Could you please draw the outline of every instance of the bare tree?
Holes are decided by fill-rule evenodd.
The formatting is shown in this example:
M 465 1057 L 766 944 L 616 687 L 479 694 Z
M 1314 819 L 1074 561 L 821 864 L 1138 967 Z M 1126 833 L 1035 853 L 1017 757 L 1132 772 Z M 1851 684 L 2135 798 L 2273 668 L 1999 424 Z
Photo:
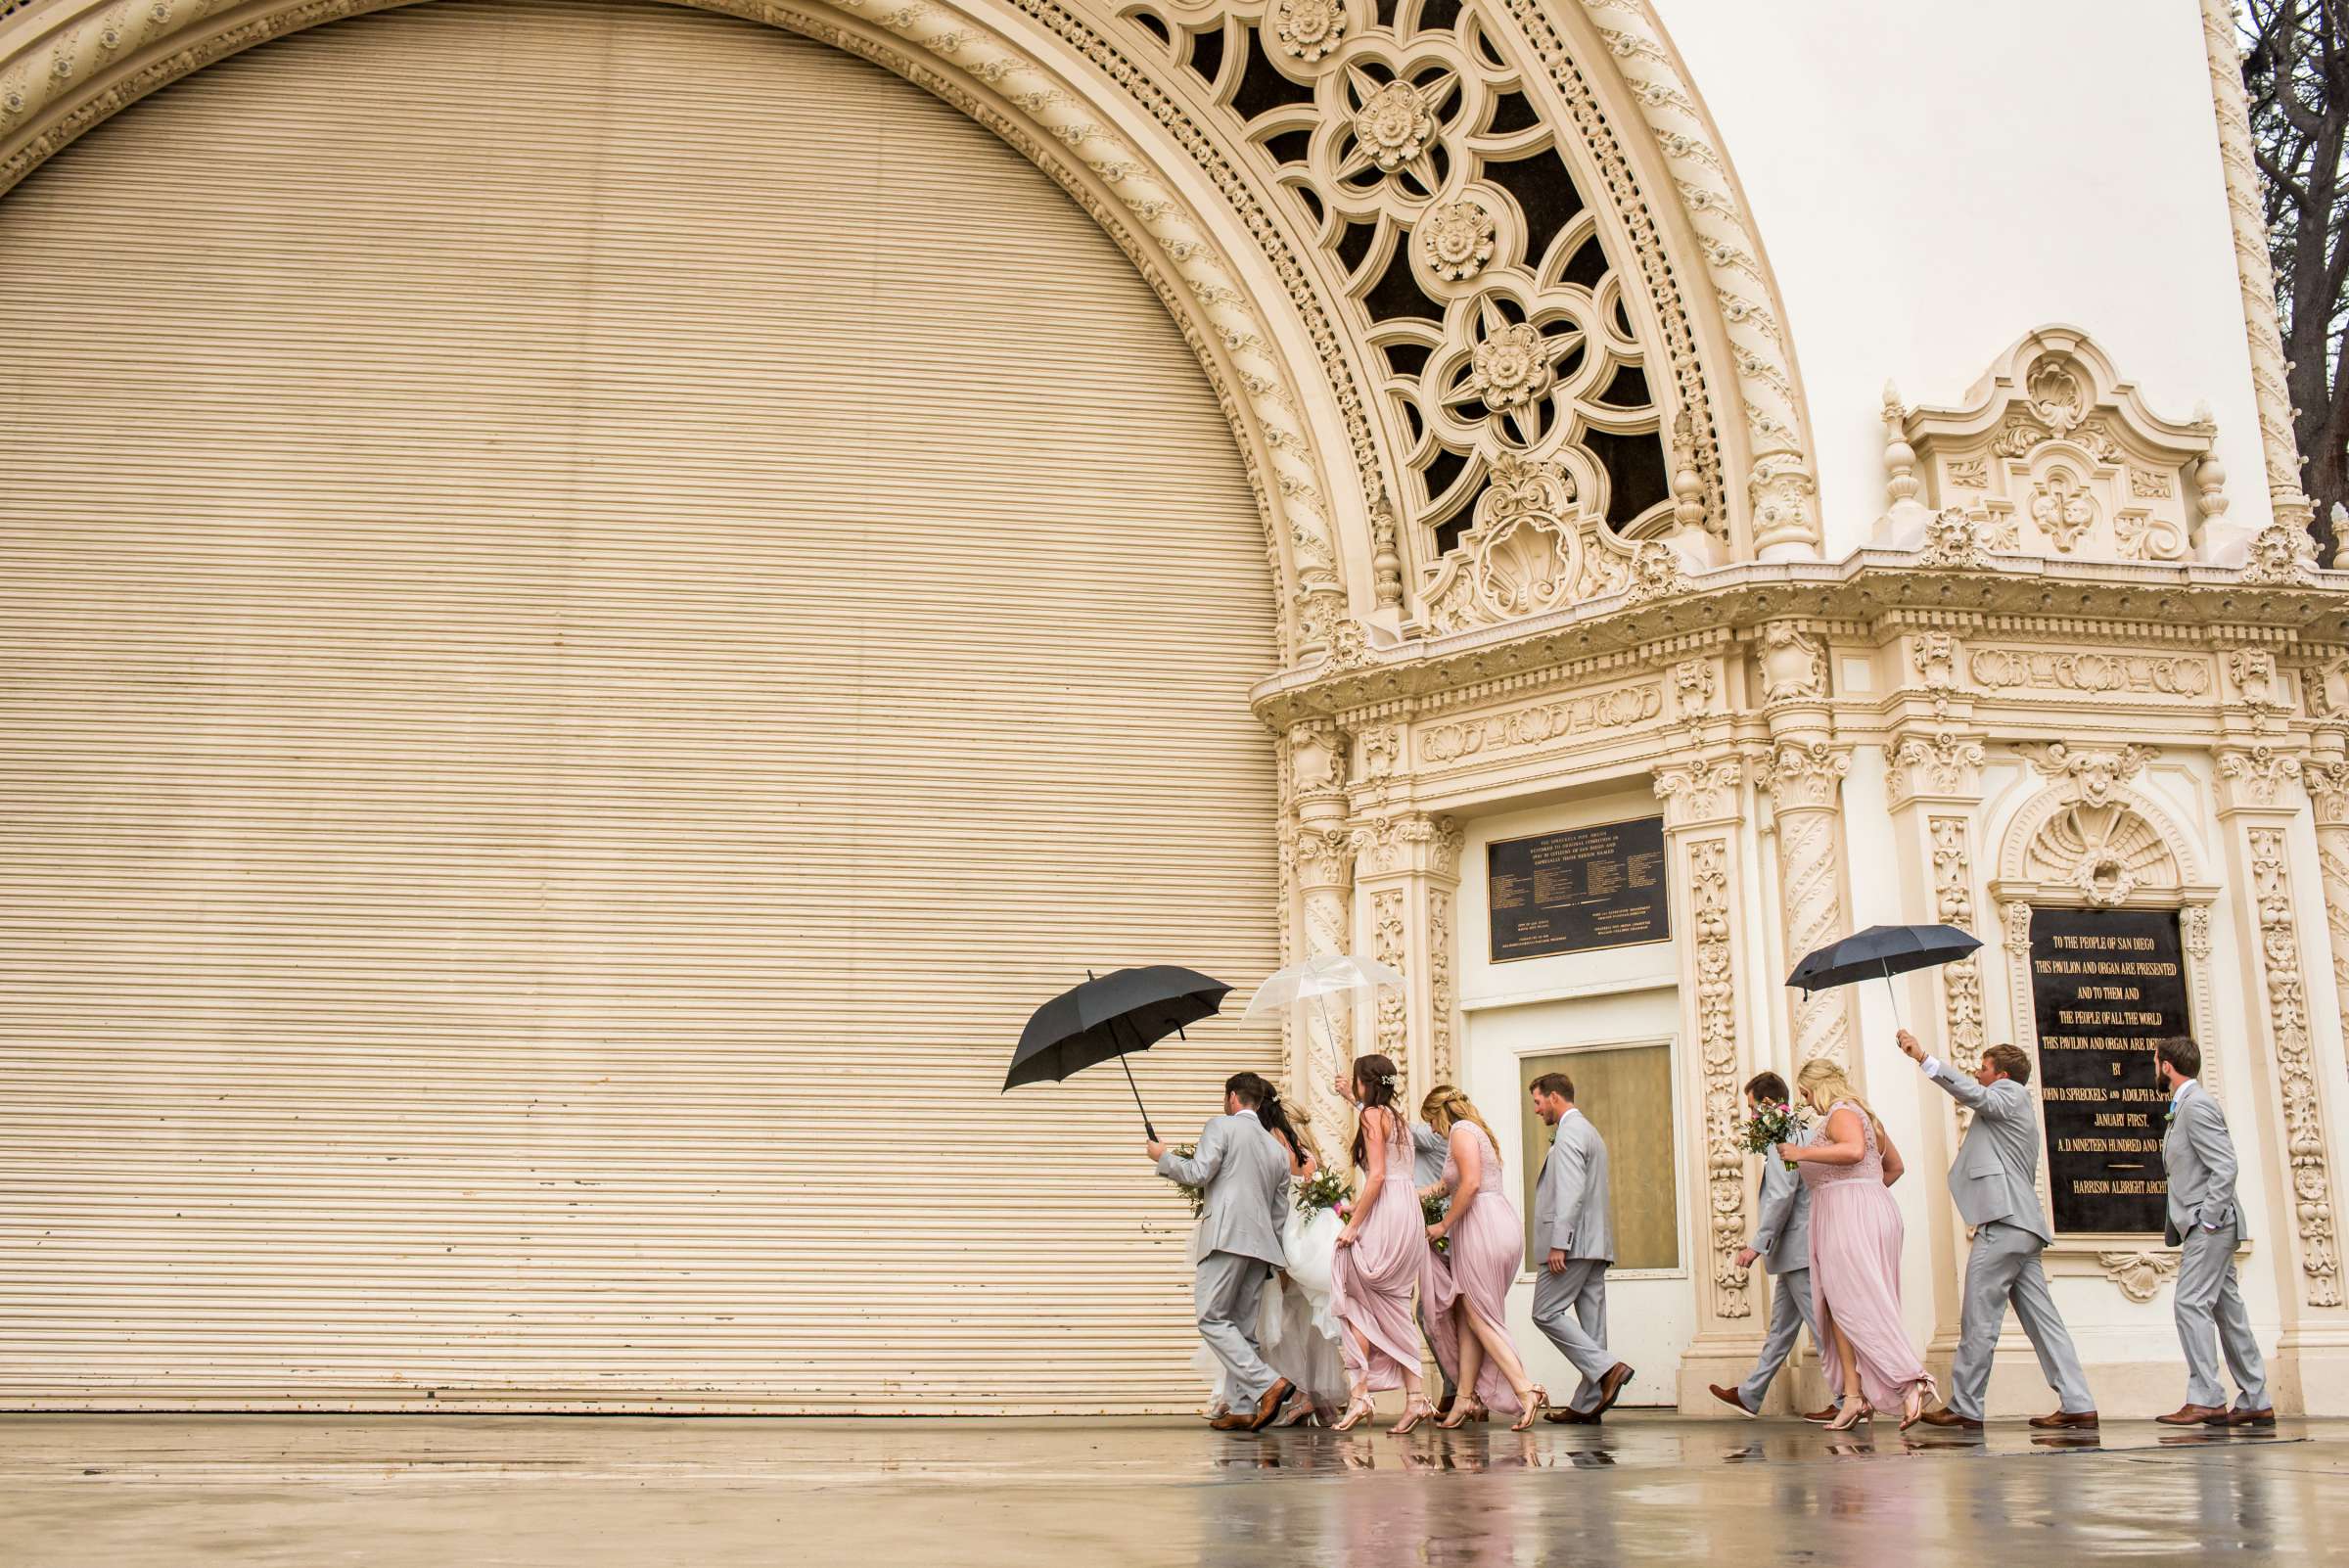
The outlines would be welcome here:
M 2255 153 L 2266 181 L 2266 211 L 2298 445 L 2304 460 L 2303 487 L 2315 503 L 2313 527 L 2322 556 L 2329 563 L 2339 547 L 2329 516 L 2335 503 L 2349 505 L 2349 181 L 2344 181 L 2343 153 L 2349 138 L 2349 0 L 2247 0 L 2240 18 L 2244 48 L 2243 70 Z

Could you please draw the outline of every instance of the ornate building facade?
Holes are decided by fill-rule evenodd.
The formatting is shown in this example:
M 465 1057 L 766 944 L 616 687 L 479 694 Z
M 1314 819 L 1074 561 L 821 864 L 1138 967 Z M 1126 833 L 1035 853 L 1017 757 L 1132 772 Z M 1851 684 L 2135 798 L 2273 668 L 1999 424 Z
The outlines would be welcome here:
M 2162 122 L 2202 153 L 2175 220 L 2234 274 L 2187 313 L 2224 348 L 2141 389 L 2120 346 L 2166 304 L 2113 304 L 2111 327 L 2041 310 L 2026 281 L 1948 307 L 1968 322 L 2013 308 L 1964 360 L 1876 374 L 1968 389 L 1940 404 L 1854 394 L 1848 333 L 1819 329 L 1831 408 L 1796 358 L 1835 283 L 1709 108 L 1759 89 L 1690 71 L 1762 24 L 1652 0 L 715 0 L 691 7 L 374 0 L 21 0 L 0 15 L 0 232 L 39 255 L 105 254 L 124 215 L 170 208 L 207 296 L 141 267 L 85 298 L 54 265 L 0 280 L 9 375 L 64 390 L 9 434 L 21 501 L 3 520 L 37 578 L 23 640 L 80 635 L 73 604 L 112 605 L 128 629 L 81 665 L 34 665 L 13 777 L 46 828 L 14 912 L 35 1016 L 8 1214 L 12 1404 L 601 1405 L 610 1408 L 1174 1409 L 1187 1402 L 1176 1210 L 1094 1086 L 898 1125 L 898 1097 L 927 1081 L 987 1089 L 1014 987 L 888 1058 L 888 1084 L 828 1065 L 825 1042 L 887 1029 L 831 1015 L 743 956 L 741 1012 L 645 979 L 597 911 L 673 906 L 689 968 L 700 925 L 773 914 L 789 974 L 915 990 L 962 983 L 1001 936 L 1038 985 L 1221 920 L 1216 962 L 1267 968 L 1310 953 L 1366 952 L 1410 979 L 1369 1006 L 1225 1052 L 1202 1039 L 1144 1060 L 1144 1085 L 1202 1113 L 1230 1061 L 1279 1070 L 1326 1149 L 1351 1135 L 1331 1082 L 1344 1057 L 1370 1048 L 1458 1084 L 1500 1128 L 1532 1072 L 1563 1064 L 1639 1173 L 1637 1254 L 1618 1269 L 1635 1402 L 1699 1409 L 1752 1355 L 1768 1286 L 1735 1257 L 1750 1229 L 1754 1165 L 1736 1138 L 1743 1083 L 1828 1056 L 1852 1066 L 1918 1177 L 1902 1188 L 1919 1337 L 1946 1357 L 1966 1239 L 1938 1179 L 1961 1128 L 1889 1045 L 1897 1017 L 1961 1064 L 2010 1039 L 2039 1062 L 2060 1234 L 2050 1257 L 2107 1414 L 2174 1407 L 2174 1256 L 2143 1222 L 2156 1027 L 2189 1027 L 2245 1154 L 2243 1264 L 2280 1401 L 2349 1410 L 2336 1209 L 2349 998 L 2349 580 L 2314 564 L 2229 20 L 2182 1 L 2147 50 Z M 1120 288 L 1171 321 L 1187 357 L 1107 364 L 1211 411 L 1184 449 L 1216 448 L 1190 502 L 1101 501 L 1015 574 L 935 605 L 972 700 L 1072 698 L 1116 682 L 1082 659 L 1048 679 L 1009 661 L 1017 600 L 1057 580 L 1141 581 L 1121 551 L 1155 552 L 1168 574 L 1132 591 L 1163 639 L 1114 645 L 1125 668 L 1160 661 L 1256 728 L 1172 730 L 1122 687 L 1076 733 L 1038 735 L 1036 776 L 987 771 L 1007 730 L 928 720 L 878 733 L 864 791 L 817 838 L 889 851 L 860 811 L 937 772 L 1009 803 L 999 852 L 948 844 L 926 922 L 863 925 L 819 887 L 773 879 L 756 846 L 676 886 L 616 880 L 540 925 L 452 906 L 424 935 L 312 914 L 257 947 L 210 948 L 227 979 L 187 979 L 132 1040 L 58 997 L 103 1012 L 163 971 L 88 959 L 113 933 L 160 947 L 245 928 L 239 894 L 168 890 L 270 874 L 265 848 L 235 837 L 242 741 L 121 741 L 123 712 L 169 720 L 171 695 L 138 684 L 158 660 L 208 694 L 267 688 L 248 632 L 140 629 L 207 592 L 245 603 L 256 624 L 313 565 L 299 530 L 239 532 L 374 439 L 137 470 L 136 496 L 36 450 L 110 419 L 134 374 L 85 376 L 87 346 L 170 366 L 176 323 L 367 264 L 334 250 L 357 208 L 430 226 L 448 180 L 409 188 L 399 119 L 379 144 L 281 183 L 309 207 L 245 205 L 273 185 L 265 112 L 410 71 L 500 92 L 532 50 L 606 36 L 596 62 L 674 47 L 663 108 L 581 55 L 576 100 L 495 122 L 567 179 L 609 126 L 784 122 L 848 58 L 869 62 L 1034 169 L 1037 235 L 1080 211 L 1115 249 L 1120 277 L 1036 275 L 1032 309 L 1105 320 Z M 648 633 L 560 676 L 578 722 L 525 733 L 572 780 L 509 798 L 552 821 L 603 822 L 636 764 L 594 750 L 600 705 L 640 678 L 786 645 L 828 557 L 738 570 L 750 533 L 663 537 L 563 565 L 419 626 L 459 639 L 543 598 L 556 645 L 600 593 L 750 595 L 685 645 Z M 1183 738 L 1213 755 L 1135 786 L 1224 813 L 1179 817 L 1152 888 L 1064 857 L 1070 836 L 1137 845 L 1132 798 L 1062 800 L 1062 776 Z M 1883 987 L 1801 994 L 1779 979 L 1803 951 L 1871 922 L 1944 921 L 1979 936 L 1978 953 Z M 333 1217 L 359 1190 L 447 1205 L 503 1192 L 485 1262 L 436 1264 L 422 1231 L 371 1245 Z M 687 741 L 661 755 L 813 810 L 794 772 L 848 764 L 759 731 L 760 707 L 686 709 L 750 737 L 715 762 Z M 808 1163 L 770 1192 L 755 1140 L 718 1173 L 649 1136 L 769 1096 Z M 1061 443 L 1166 477 L 1150 429 L 969 410 L 922 438 Z M 858 593 L 951 576 L 1018 508 L 937 536 L 861 533 Z M 845 411 L 926 374 L 915 331 L 838 348 L 871 373 L 791 419 L 843 442 L 871 428 Z M 681 1088 L 628 1053 L 632 1020 L 672 1000 L 740 1048 Z M 784 276 L 857 254 L 853 230 L 780 224 L 740 267 Z M 885 1230 L 959 1205 L 956 1311 Z M 760 1366 L 741 1366 L 725 1298 L 668 1299 L 617 1278 L 709 1268 L 758 1316 Z M 683 261 L 627 273 L 620 249 L 577 280 L 580 320 L 662 293 Z M 554 415 L 575 467 L 624 466 L 647 421 Z M 387 484 L 444 491 L 469 417 L 392 453 Z M 312 760 L 392 710 L 323 686 Z M 201 1096 L 312 1106 L 301 1130 L 188 1118 Z M 421 328 L 350 303 L 317 332 L 387 338 L 393 381 Z M 1048 1370 L 1007 1326 L 1093 1292 Z M 456 1131 L 410 1149 L 365 1111 L 368 1084 Z M 560 893 L 567 853 L 525 826 L 484 840 Z M 1027 1254 L 1038 1210 L 1084 1216 L 1083 1268 Z M 413 761 L 460 770 L 510 736 L 415 731 Z M 2115 275 L 2164 264 L 2089 229 L 2047 242 Z M 469 954 L 547 978 L 468 1014 Z M 614 153 L 581 181 L 581 210 L 660 184 Z M 259 396 L 280 362 L 224 342 L 220 396 Z M 58 888 L 165 889 L 153 930 Z M 1241 561 L 1179 530 L 1227 484 Z M 758 464 L 770 440 L 751 392 L 714 463 Z M 471 570 L 460 525 L 400 555 L 416 574 Z M 353 1305 L 378 1276 L 397 1301 L 481 1296 L 473 1316 Z M 2027 1350 L 2003 1351 L 1994 1401 L 2038 1399 Z M 1109 911 L 1172 886 L 1174 923 L 1126 930 Z M 918 96 L 858 66 L 885 128 Z M 608 1072 L 576 1081 L 544 1051 L 572 1034 Z M 191 506 L 204 524 L 131 557 L 132 517 L 161 536 Z M 914 188 L 883 158 L 864 172 L 883 206 Z M 550 1101 L 590 1107 L 534 1157 Z M 960 1194 L 935 1164 L 964 1150 L 987 1175 Z M 144 1197 L 115 1193 L 103 1169 L 127 1148 Z M 115 561 L 119 595 L 70 576 L 80 560 Z M 788 945 L 816 921 L 854 929 L 835 947 Z M 120 745 L 115 769 L 75 772 L 76 747 Z M 744 1233 L 663 1250 L 726 1212 Z M 290 123 L 299 145 L 330 145 L 331 113 Z M 223 1205 L 193 1243 L 163 1217 Z M 560 259 L 555 216 L 517 252 Z

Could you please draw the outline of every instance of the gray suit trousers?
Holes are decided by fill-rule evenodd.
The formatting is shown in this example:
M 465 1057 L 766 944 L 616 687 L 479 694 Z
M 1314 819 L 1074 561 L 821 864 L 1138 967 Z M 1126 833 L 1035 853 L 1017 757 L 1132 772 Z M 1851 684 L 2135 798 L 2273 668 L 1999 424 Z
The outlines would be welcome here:
M 1279 1376 L 1263 1360 L 1255 1340 L 1262 1295 L 1271 1269 L 1263 1260 L 1221 1252 L 1212 1252 L 1198 1263 L 1193 1283 L 1198 1333 L 1224 1369 L 1223 1387 L 1233 1396 L 1232 1408 L 1240 1409 L 1258 1403 Z
M 2084 1414 L 2096 1408 L 2071 1338 L 2053 1300 L 2040 1260 L 2045 1244 L 2037 1235 L 2004 1222 L 1994 1222 L 1977 1227 L 1964 1280 L 1959 1338 L 1953 1363 L 1948 1408 L 1970 1419 L 1981 1420 L 1996 1346 L 2011 1302 L 2048 1382 L 2057 1392 L 2063 1412 Z
M 1569 1407 L 1587 1413 L 1599 1404 L 1598 1381 L 1616 1362 L 1606 1348 L 1605 1291 L 1608 1263 L 1597 1260 L 1569 1260 L 1562 1273 L 1551 1273 L 1544 1266 L 1537 1274 L 1532 1313 L 1535 1323 L 1582 1375 Z
M 2238 1227 L 2232 1222 L 2214 1232 L 2197 1225 L 2185 1237 L 2175 1292 L 2175 1318 L 2189 1372 L 2188 1403 L 2221 1407 L 2228 1404 L 2219 1377 L 2218 1353 L 2223 1348 L 2226 1363 L 2239 1390 L 2235 1407 L 2256 1410 L 2270 1407 L 2263 1361 L 2237 1283 L 2233 1256 Z
M 1815 1320 L 1810 1269 L 1802 1268 L 1772 1275 L 1772 1317 L 1760 1357 L 1747 1378 L 1739 1385 L 1738 1393 L 1748 1409 L 1759 1410 L 1774 1377 L 1791 1355 L 1801 1331 L 1808 1328 L 1816 1351 L 1821 1342 Z

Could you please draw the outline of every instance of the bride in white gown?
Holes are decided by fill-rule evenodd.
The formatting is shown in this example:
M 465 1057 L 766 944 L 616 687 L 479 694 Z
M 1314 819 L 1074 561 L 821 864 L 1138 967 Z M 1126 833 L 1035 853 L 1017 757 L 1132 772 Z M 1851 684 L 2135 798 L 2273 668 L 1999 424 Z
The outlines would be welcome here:
M 1331 1277 L 1336 1238 L 1344 1224 L 1332 1209 L 1317 1210 L 1309 1218 L 1292 1200 L 1284 1220 L 1282 1242 L 1286 1266 L 1263 1294 L 1258 1328 L 1259 1349 L 1264 1360 L 1299 1391 L 1274 1420 L 1275 1425 L 1293 1425 L 1320 1413 L 1325 1420 L 1343 1403 L 1349 1385 L 1340 1341 L 1341 1327 L 1330 1307 Z M 1310 1134 L 1292 1125 L 1275 1092 L 1259 1106 L 1259 1116 L 1288 1151 L 1293 1181 L 1299 1189 L 1320 1170 L 1319 1154 Z M 1191 1363 L 1213 1389 L 1212 1416 L 1230 1407 L 1221 1365 L 1203 1346 Z

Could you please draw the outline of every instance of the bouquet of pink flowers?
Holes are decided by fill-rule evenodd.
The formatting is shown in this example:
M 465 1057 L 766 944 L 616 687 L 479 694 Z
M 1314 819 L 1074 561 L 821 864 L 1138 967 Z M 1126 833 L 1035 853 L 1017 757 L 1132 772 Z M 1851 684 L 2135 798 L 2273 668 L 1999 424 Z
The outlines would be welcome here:
M 1763 1103 L 1747 1121 L 1744 1128 L 1742 1145 L 1747 1152 L 1771 1155 L 1780 1143 L 1801 1141 L 1808 1128 L 1800 1111 L 1791 1103 Z M 1794 1162 L 1784 1162 L 1788 1170 L 1796 1169 Z
M 1195 1221 L 1203 1217 L 1206 1205 L 1206 1195 L 1203 1188 L 1187 1184 L 1177 1183 L 1178 1188 L 1190 1205 L 1192 1217 Z M 1196 1144 L 1171 1145 L 1171 1151 L 1187 1160 L 1196 1156 Z
M 1350 1217 L 1352 1190 L 1347 1177 L 1335 1170 L 1322 1169 L 1297 1188 L 1295 1202 L 1298 1211 L 1310 1220 L 1323 1210 L 1335 1211 L 1342 1222 Z

